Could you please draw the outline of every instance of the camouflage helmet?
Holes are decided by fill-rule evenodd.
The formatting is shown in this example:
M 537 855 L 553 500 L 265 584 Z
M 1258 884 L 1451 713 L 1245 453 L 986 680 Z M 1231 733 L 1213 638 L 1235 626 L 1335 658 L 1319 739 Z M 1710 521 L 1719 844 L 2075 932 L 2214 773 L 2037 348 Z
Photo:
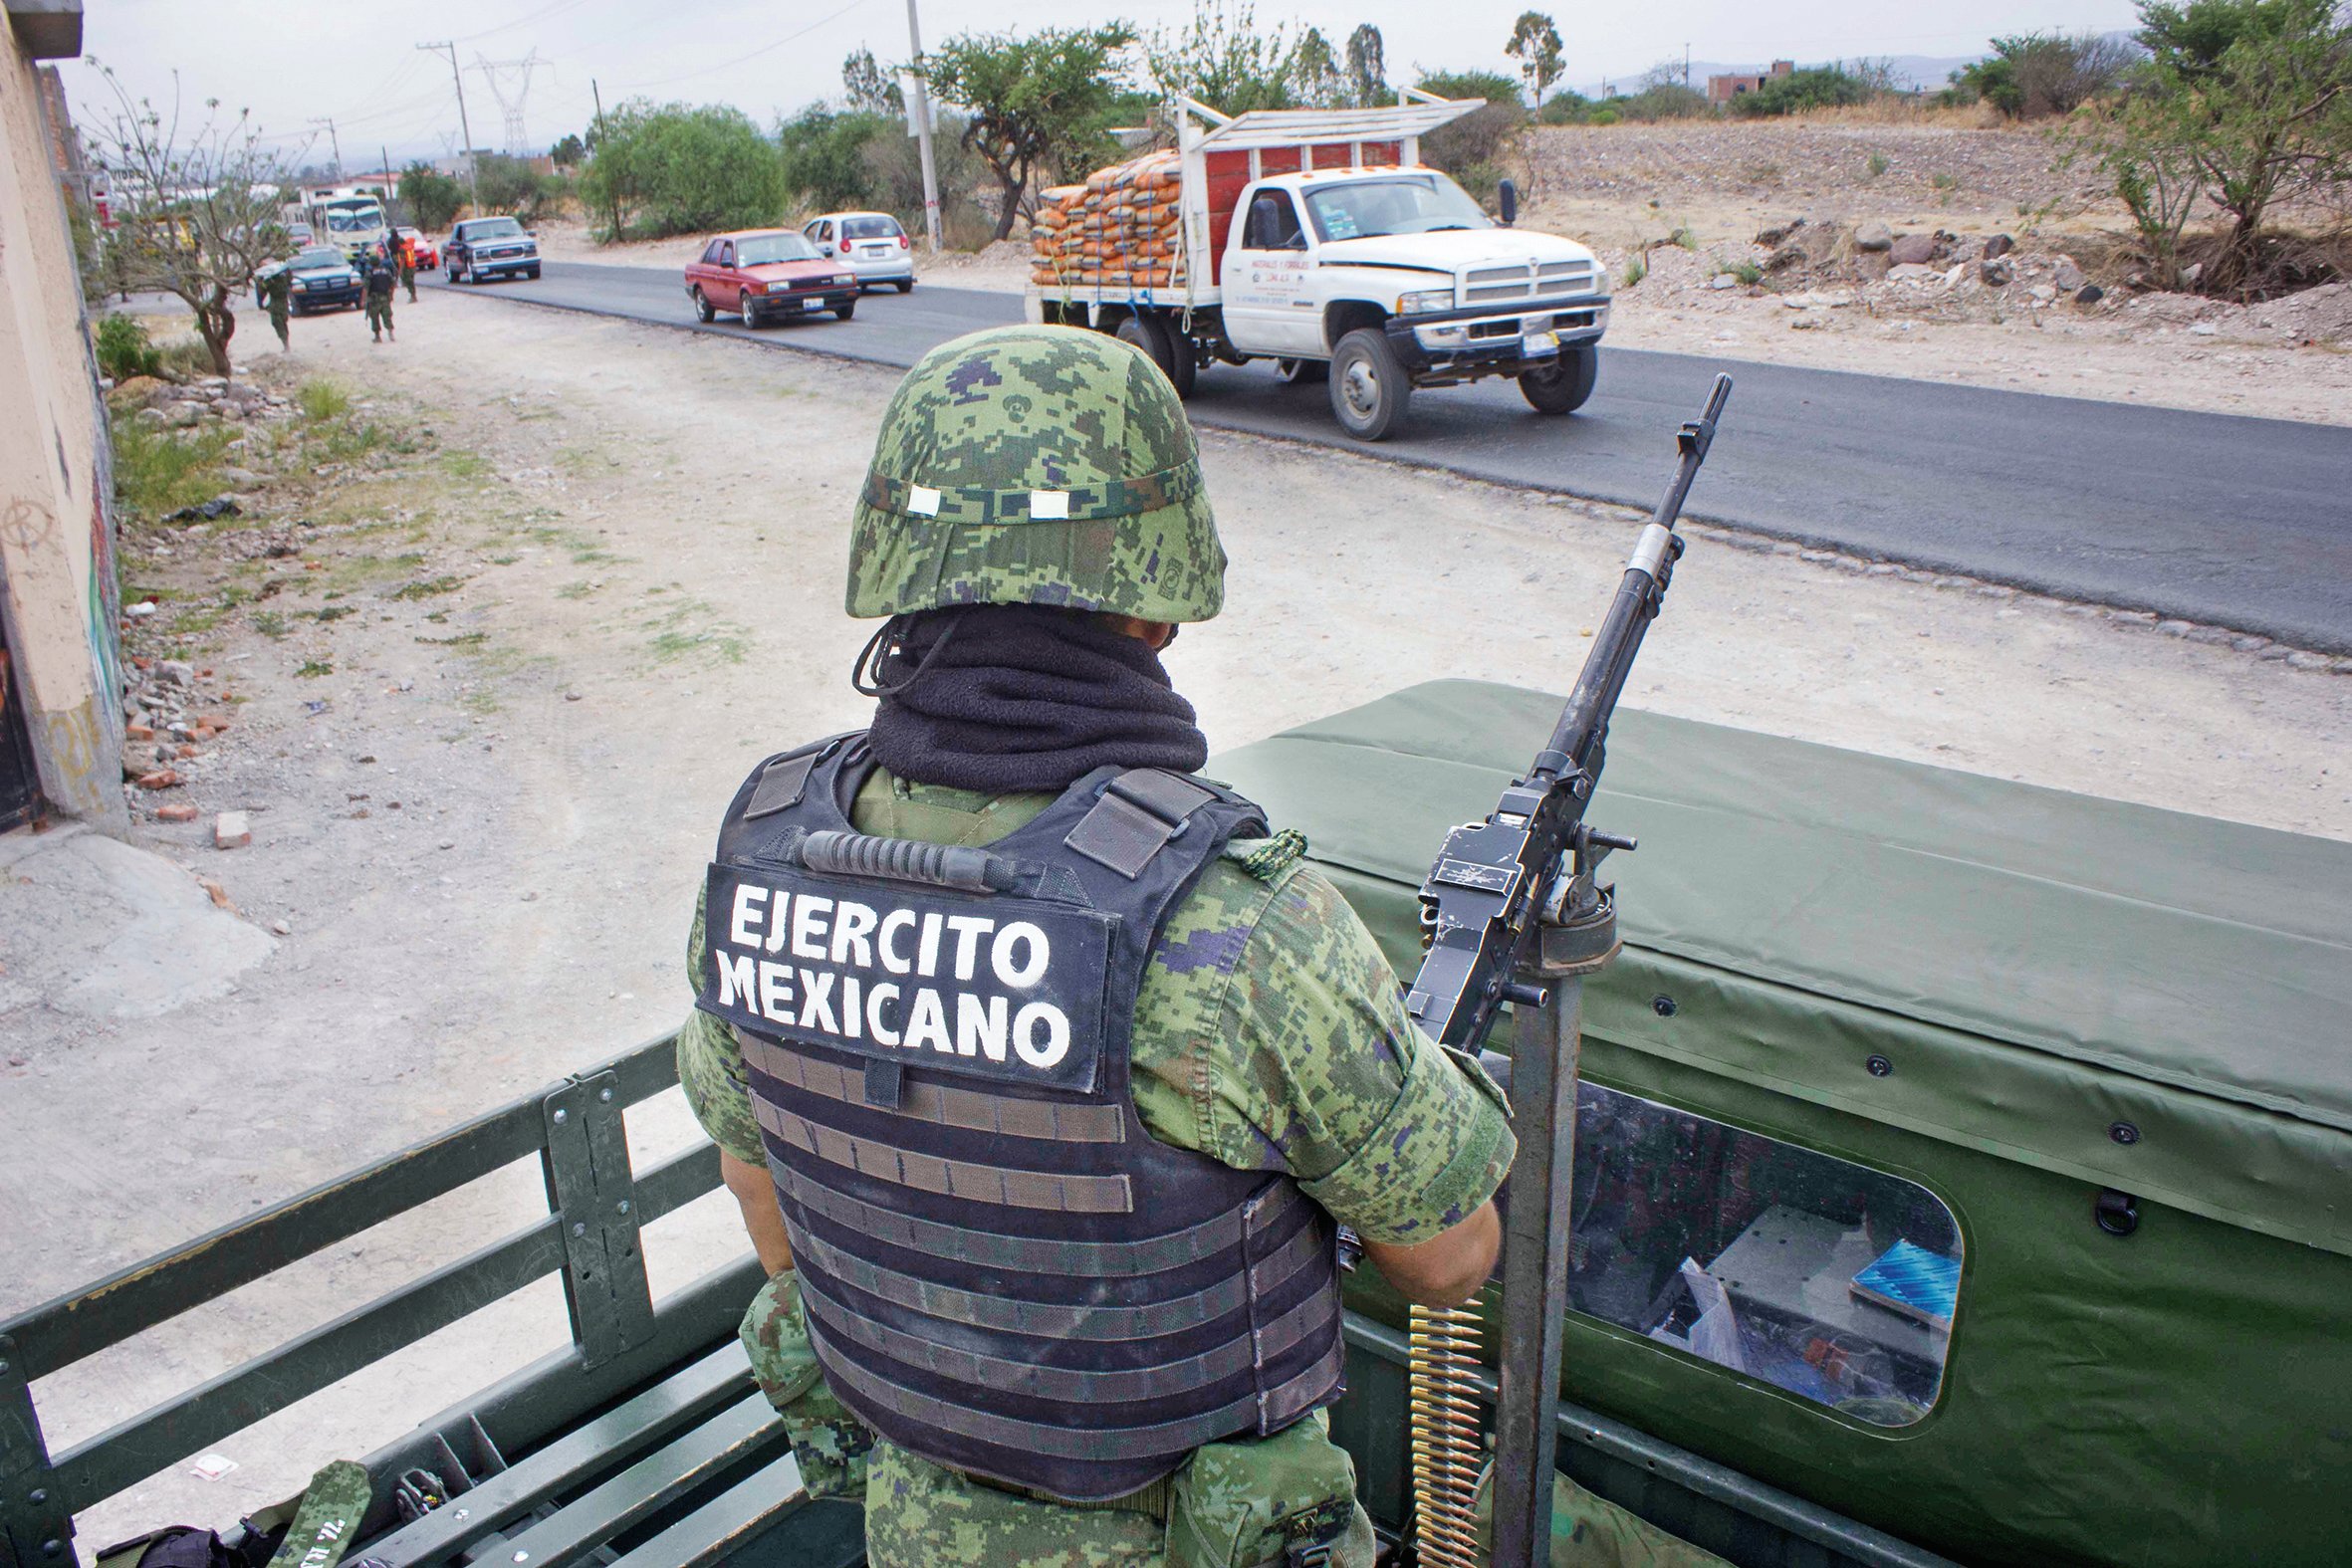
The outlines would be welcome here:
M 929 351 L 905 376 L 889 404 L 854 518 L 846 603 L 849 615 L 873 617 L 975 603 L 1039 603 L 1120 613 L 1158 621 L 1204 621 L 1220 612 L 1225 560 L 1200 472 L 1194 435 L 1172 385 L 1142 350 L 1107 335 L 1060 326 L 1019 326 L 974 333 Z

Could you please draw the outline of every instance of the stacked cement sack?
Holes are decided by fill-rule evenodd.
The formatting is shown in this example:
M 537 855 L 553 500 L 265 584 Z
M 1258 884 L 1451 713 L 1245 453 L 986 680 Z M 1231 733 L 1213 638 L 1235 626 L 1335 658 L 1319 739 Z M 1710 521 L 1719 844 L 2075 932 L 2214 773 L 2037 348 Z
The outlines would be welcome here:
M 1044 190 L 1033 232 L 1033 282 L 1041 286 L 1181 287 L 1185 280 L 1181 243 L 1180 162 L 1177 152 L 1168 149 L 1096 171 L 1082 183 Z

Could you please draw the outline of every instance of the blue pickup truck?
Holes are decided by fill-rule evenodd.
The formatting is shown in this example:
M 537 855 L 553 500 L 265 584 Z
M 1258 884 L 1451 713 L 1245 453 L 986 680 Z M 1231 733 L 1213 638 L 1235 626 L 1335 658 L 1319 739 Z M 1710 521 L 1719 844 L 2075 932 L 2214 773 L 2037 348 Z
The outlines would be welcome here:
M 442 253 L 448 281 L 481 283 L 500 277 L 520 276 L 536 280 L 541 274 L 541 259 L 536 240 L 514 216 L 497 216 L 464 220 L 456 224 Z

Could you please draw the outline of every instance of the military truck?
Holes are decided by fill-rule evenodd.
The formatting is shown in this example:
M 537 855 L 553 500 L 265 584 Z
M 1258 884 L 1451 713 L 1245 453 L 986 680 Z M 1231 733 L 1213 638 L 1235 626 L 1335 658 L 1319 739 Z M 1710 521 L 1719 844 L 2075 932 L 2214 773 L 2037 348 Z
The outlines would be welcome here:
M 1175 100 L 1181 145 L 1165 171 L 1168 223 L 1124 221 L 1099 209 L 1070 266 L 1041 265 L 1026 293 L 1027 320 L 1088 327 L 1125 337 L 1153 355 L 1181 395 L 1190 396 L 1198 370 L 1213 362 L 1274 361 L 1286 379 L 1327 379 L 1332 416 L 1353 438 L 1377 442 L 1399 428 L 1413 390 L 1508 375 L 1539 413 L 1570 414 L 1591 396 L 1610 306 L 1605 273 L 1591 249 L 1566 238 L 1516 228 L 1516 193 L 1504 182 L 1502 226 L 1445 173 L 1420 162 L 1420 137 L 1484 106 L 1408 90 L 1403 104 L 1369 109 L 1259 111 L 1232 117 L 1186 97 Z
M 1614 861 L 1624 952 L 1585 987 L 1557 1464 L 1575 1505 L 1650 1548 L 1701 1549 L 1744 1568 L 2344 1563 L 2352 1552 L 2343 1506 L 2352 1467 L 2352 846 L 1628 710 L 1618 714 L 1592 819 L 1641 843 Z M 366 1457 L 375 1490 L 351 1561 L 664 1568 L 720 1562 L 845 1568 L 863 1555 L 856 1507 L 800 1495 L 789 1450 L 734 1337 L 760 1276 L 749 1255 L 655 1302 L 640 1233 L 718 1183 L 710 1146 L 632 1170 L 621 1113 L 675 1081 L 671 1041 L 659 1038 L 0 1325 L 0 1519 L 8 1568 L 56 1568 L 89 1558 L 72 1516 L 535 1279 L 563 1276 L 573 1340 Z M 1406 975 L 1419 960 L 1419 887 L 1449 826 L 1485 810 L 1545 738 L 1559 697 L 1453 680 L 1419 686 L 1218 757 L 1209 768 L 1294 826 Z M 129 1337 L 521 1160 L 545 1171 L 548 1212 L 432 1273 L 62 1452 L 45 1445 L 37 1411 L 43 1381 Z M 1414 1546 L 1403 1304 L 1365 1269 L 1347 1287 L 1348 1394 L 1332 1416 L 1395 1562 Z M 1555 1545 L 1556 1560 L 1609 1562 L 1598 1530 Z

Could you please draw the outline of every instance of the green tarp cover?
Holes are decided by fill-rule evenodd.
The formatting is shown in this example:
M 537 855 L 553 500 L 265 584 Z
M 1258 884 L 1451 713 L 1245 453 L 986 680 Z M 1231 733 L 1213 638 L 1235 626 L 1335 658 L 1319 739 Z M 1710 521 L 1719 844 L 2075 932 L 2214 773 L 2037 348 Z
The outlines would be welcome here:
M 2336 1251 L 2352 1253 L 2352 846 L 1624 709 L 1614 725 L 1593 823 L 1641 838 L 1641 850 L 1611 859 L 1628 951 L 1588 1001 L 1588 1026 L 1633 1047 L 1692 1057 L 1754 1082 Z M 1549 733 L 1561 699 L 1497 684 L 1430 682 L 1219 757 L 1210 771 L 1266 804 L 1276 824 L 1302 829 L 1408 976 L 1415 957 L 1412 896 L 1449 824 L 1481 816 Z M 1653 986 L 1714 1003 L 1713 1027 L 1679 1027 L 1647 1006 Z M 1891 1077 L 1869 1077 L 1862 1063 L 1880 1048 L 1898 1065 Z

